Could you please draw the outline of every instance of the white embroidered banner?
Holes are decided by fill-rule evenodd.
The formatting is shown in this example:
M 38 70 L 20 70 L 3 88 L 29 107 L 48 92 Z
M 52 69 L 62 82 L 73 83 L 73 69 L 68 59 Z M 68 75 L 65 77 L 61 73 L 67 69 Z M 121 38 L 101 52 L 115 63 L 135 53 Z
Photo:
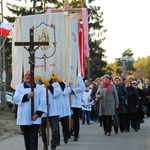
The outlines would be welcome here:
M 22 72 L 30 69 L 29 61 L 28 56 L 29 58 L 29 52 L 22 46 L 14 46 L 15 41 L 16 42 L 29 42 L 29 29 L 34 26 L 34 40 L 35 42 L 40 41 L 47 41 L 50 43 L 49 46 L 40 46 L 35 52 L 35 79 L 41 79 L 44 81 L 49 79 L 53 72 L 56 76 L 57 76 L 63 79 L 68 78 L 69 73 L 71 64 L 70 63 L 70 41 L 68 41 L 69 37 L 69 36 L 66 19 L 64 18 L 68 17 L 62 13 L 56 13 L 52 14 L 46 14 L 30 16 L 18 17 L 15 22 L 14 25 L 14 30 L 12 42 L 12 79 L 11 86 L 15 89 L 18 84 L 21 83 L 23 74 L 22 73 Z M 36 49 L 37 45 L 33 48 Z
M 70 78 L 72 80 L 76 80 L 78 69 L 77 71 L 78 65 L 78 21 L 72 20 L 71 18 L 70 22 L 71 26 L 70 25 L 71 30 L 70 28 L 71 32 L 71 42 L 70 40 L 71 44 L 70 43 L 71 47 L 71 58 L 70 56 L 71 61 L 71 65 Z

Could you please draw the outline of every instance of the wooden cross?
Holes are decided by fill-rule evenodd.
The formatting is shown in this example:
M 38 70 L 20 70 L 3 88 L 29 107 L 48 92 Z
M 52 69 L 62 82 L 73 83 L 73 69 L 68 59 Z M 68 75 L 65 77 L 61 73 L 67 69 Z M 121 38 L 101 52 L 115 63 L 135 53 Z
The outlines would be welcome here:
M 34 89 L 34 74 L 35 58 L 35 52 L 40 46 L 49 45 L 49 42 L 34 42 L 34 28 L 32 28 L 29 30 L 30 40 L 29 42 L 15 42 L 15 46 L 22 46 L 28 51 L 30 56 L 29 56 L 30 72 L 31 86 L 31 90 L 33 93 Z M 34 113 L 34 97 L 32 97 L 31 100 L 31 114 L 33 117 Z M 34 50 L 34 46 L 39 46 L 35 49 Z M 30 48 L 26 48 L 25 46 L 30 46 L 28 47 Z

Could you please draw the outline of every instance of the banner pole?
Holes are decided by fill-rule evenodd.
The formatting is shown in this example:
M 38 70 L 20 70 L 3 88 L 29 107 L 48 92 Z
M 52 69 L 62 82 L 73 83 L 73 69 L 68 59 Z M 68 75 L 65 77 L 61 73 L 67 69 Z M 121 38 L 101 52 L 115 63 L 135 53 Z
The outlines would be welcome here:
M 0 52 L 7 38 L 6 36 L 5 39 L 3 41 L 2 45 L 0 47 Z

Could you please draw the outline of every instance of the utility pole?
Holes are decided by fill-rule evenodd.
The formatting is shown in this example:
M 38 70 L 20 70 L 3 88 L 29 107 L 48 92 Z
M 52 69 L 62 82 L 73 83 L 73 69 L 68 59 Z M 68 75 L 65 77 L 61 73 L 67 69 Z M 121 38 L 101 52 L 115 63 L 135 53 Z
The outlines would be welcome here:
M 1 50 L 0 48 L 0 97 L 1 103 L 2 105 L 6 105 L 6 94 L 5 96 L 6 90 L 6 78 L 5 63 L 5 46 L 3 46 Z M 4 22 L 3 21 L 3 0 L 0 0 L 0 23 Z M 1 46 L 4 40 L 4 37 L 0 36 L 0 44 Z

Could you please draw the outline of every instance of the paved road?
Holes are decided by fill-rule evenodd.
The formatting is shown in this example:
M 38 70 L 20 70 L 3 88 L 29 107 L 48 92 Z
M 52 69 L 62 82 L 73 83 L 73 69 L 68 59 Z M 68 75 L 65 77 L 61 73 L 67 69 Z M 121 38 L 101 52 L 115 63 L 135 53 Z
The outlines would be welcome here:
M 141 125 L 141 129 L 137 132 L 136 133 L 133 129 L 128 133 L 120 133 L 116 135 L 113 131 L 111 136 L 107 136 L 103 134 L 103 130 L 102 127 L 99 127 L 98 123 L 96 123 L 89 125 L 81 125 L 80 133 L 80 137 L 78 142 L 73 142 L 73 136 L 71 140 L 70 138 L 68 144 L 63 144 L 65 143 L 61 140 L 60 146 L 57 147 L 57 150 L 150 150 L 150 118 L 145 118 L 145 123 Z M 25 150 L 24 146 L 23 137 L 22 135 L 16 135 L 16 136 L 0 141 L 0 150 Z M 42 141 L 40 136 L 39 138 L 39 150 L 43 150 L 43 146 Z

